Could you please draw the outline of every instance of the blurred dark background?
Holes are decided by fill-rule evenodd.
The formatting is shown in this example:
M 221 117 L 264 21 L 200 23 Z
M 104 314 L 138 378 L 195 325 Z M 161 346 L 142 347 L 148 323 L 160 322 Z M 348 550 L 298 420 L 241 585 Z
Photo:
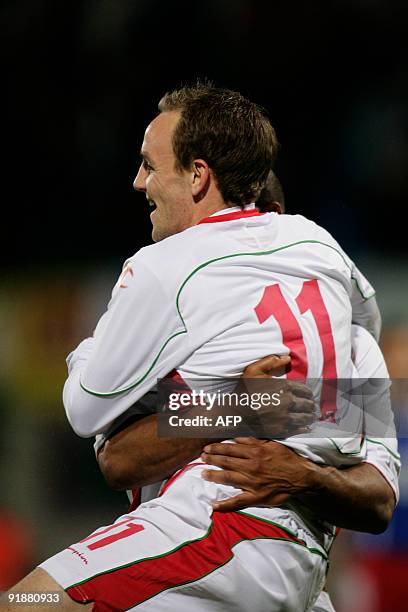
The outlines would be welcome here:
M 329 229 L 375 285 L 384 318 L 383 345 L 393 377 L 408 378 L 408 265 L 405 210 L 408 199 L 408 78 L 407 14 L 405 3 L 380 0 L 275 1 L 267 3 L 250 0 L 207 0 L 204 5 L 181 1 L 135 0 L 3 0 L 0 10 L 2 26 L 2 90 L 6 105 L 3 126 L 3 149 L 0 323 L 0 509 L 0 526 L 7 535 L 0 542 L 0 573 L 11 566 L 8 542 L 27 529 L 15 567 L 28 567 L 126 510 L 125 498 L 107 489 L 93 460 L 91 441 L 78 439 L 68 428 L 61 405 L 61 388 L 66 375 L 64 357 L 82 338 L 90 334 L 107 301 L 124 259 L 150 242 L 150 223 L 146 200 L 132 191 L 144 129 L 155 113 L 158 100 L 167 89 L 206 76 L 220 86 L 237 89 L 267 108 L 282 145 L 276 170 L 283 184 L 289 212 L 301 212 Z M 358 566 L 351 566 L 351 556 L 341 555 L 331 583 L 338 609 L 366 611 L 395 610 L 381 578 L 385 567 L 392 567 L 394 597 L 399 598 L 398 575 L 408 568 L 408 476 L 403 472 L 400 512 L 387 533 L 379 538 L 343 540 Z M 361 600 L 346 599 L 355 586 Z M 408 448 L 402 439 L 401 450 L 407 456 Z
M 30 258 L 30 262 L 104 260 L 108 257 L 123 259 L 149 240 L 149 221 L 144 200 L 131 192 L 144 128 L 155 113 L 158 99 L 168 89 L 201 76 L 212 78 L 217 85 L 238 89 L 267 108 L 282 144 L 277 170 L 283 182 L 291 211 L 300 211 L 330 228 L 345 246 L 399 253 L 405 240 L 405 223 L 394 222 L 403 217 L 408 194 L 407 168 L 408 160 L 408 98 L 406 16 L 404 4 L 380 0 L 316 0 L 312 3 L 284 1 L 265 3 L 249 0 L 207 0 L 204 5 L 153 0 L 15 0 L 2 2 L 2 19 L 5 24 L 3 90 L 8 106 L 5 125 L 8 136 L 4 150 L 8 167 L 3 184 L 3 199 L 11 227 L 2 245 L 10 266 Z

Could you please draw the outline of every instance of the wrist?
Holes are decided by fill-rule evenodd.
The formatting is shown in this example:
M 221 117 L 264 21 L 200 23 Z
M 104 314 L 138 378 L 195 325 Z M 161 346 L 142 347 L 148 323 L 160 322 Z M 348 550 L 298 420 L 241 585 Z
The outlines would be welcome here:
M 327 482 L 332 478 L 333 472 L 336 472 L 335 468 L 328 466 L 323 466 L 313 462 L 307 461 L 304 466 L 304 471 L 302 481 L 303 486 L 301 491 L 298 493 L 307 494 L 315 494 L 327 490 Z
M 325 488 L 325 474 L 332 469 L 327 466 L 322 466 L 296 453 L 292 448 L 281 442 L 274 440 L 266 443 L 263 450 L 266 458 L 271 465 L 276 464 L 278 470 L 273 470 L 271 477 L 271 481 L 275 485 L 279 483 L 284 483 L 284 491 L 294 497 L 317 493 Z

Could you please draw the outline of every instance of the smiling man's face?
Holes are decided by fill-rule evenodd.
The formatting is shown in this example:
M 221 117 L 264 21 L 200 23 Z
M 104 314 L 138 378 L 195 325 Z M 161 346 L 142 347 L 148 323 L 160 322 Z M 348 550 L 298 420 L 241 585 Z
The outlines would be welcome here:
M 153 227 L 152 232 L 152 237 L 155 243 L 194 225 L 194 202 L 191 189 L 191 179 L 192 173 L 188 171 L 178 171 L 172 145 L 172 136 L 180 116 L 179 112 L 175 111 L 161 113 L 152 121 L 146 130 L 141 150 L 142 162 L 133 184 L 135 189 L 144 192 L 150 204 L 154 209 L 150 215 Z

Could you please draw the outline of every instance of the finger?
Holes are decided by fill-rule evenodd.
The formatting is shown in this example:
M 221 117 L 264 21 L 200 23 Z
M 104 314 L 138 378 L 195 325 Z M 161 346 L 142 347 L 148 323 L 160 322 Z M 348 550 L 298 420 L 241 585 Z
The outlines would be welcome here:
M 238 472 L 231 471 L 225 470 L 210 470 L 202 470 L 201 476 L 204 480 L 215 483 L 220 484 L 232 486 L 236 488 L 243 489 L 247 489 L 251 484 L 251 479 L 248 477 Z
M 283 436 L 284 438 L 289 438 L 293 436 L 303 435 L 308 434 L 312 432 L 311 425 L 298 423 L 296 425 L 292 425 L 292 426 L 289 425 L 287 426 Z M 279 438 L 282 438 L 282 436 L 279 436 Z
M 264 444 L 268 441 L 267 440 L 255 438 L 253 437 L 238 437 L 233 440 L 238 444 L 240 444 L 252 446 L 259 446 Z
M 257 498 L 254 493 L 245 492 L 241 494 L 220 502 L 216 502 L 212 503 L 214 511 L 223 512 L 230 512 L 246 508 L 252 506 L 256 505 Z
M 313 414 L 292 414 L 279 426 L 278 422 L 272 425 L 267 423 L 263 424 L 262 429 L 263 433 L 270 438 L 282 439 L 296 435 L 309 433 L 311 431 L 310 427 L 315 419 Z M 244 471 L 249 474 L 248 467 Z
M 215 444 L 206 445 L 203 450 L 203 455 L 218 455 L 241 458 L 243 459 L 252 457 L 252 451 L 251 447 L 256 445 L 233 444 L 227 443 L 213 443 Z
M 201 457 L 205 463 L 219 467 L 225 470 L 232 470 L 245 473 L 246 467 L 248 463 L 248 459 L 241 459 L 239 458 L 221 455 L 214 455 L 203 453 Z
M 310 427 L 306 426 L 305 427 L 301 427 L 290 430 L 284 436 L 280 436 L 281 438 L 286 439 L 292 437 L 290 436 L 295 436 L 304 434 L 308 434 L 312 431 Z
M 294 413 L 310 413 L 308 414 L 314 413 L 315 407 L 315 402 L 308 399 L 302 398 L 294 398 L 294 402 L 289 410 L 289 414 Z
M 316 420 L 314 415 L 307 413 L 300 413 L 298 414 L 290 414 L 288 418 L 287 424 L 289 428 L 294 428 L 308 426 L 312 424 Z
M 262 364 L 262 369 L 268 373 L 272 374 L 274 370 L 279 370 L 285 367 L 290 363 L 291 359 L 289 355 L 280 356 L 272 355 L 266 357 L 261 360 Z
M 243 378 L 255 378 L 259 376 L 267 375 L 271 375 L 274 371 L 283 368 L 290 363 L 290 356 L 281 356 L 271 355 L 261 359 L 254 363 L 246 367 L 243 374 Z
M 287 383 L 287 389 L 289 390 L 295 395 L 299 397 L 303 397 L 308 399 L 313 400 L 313 393 L 311 389 L 305 385 L 291 380 L 290 381 L 286 381 Z

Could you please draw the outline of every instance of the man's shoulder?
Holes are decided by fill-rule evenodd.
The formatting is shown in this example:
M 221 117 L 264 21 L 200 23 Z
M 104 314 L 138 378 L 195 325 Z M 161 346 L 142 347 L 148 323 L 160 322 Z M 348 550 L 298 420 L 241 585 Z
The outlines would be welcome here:
M 279 216 L 279 224 L 282 230 L 292 234 L 295 232 L 294 236 L 296 237 L 305 239 L 335 242 L 333 236 L 324 228 L 310 219 L 300 214 L 283 214 Z
M 200 226 L 194 226 L 161 241 L 142 248 L 138 251 L 130 258 L 125 262 L 135 266 L 142 265 L 148 269 L 157 277 L 167 285 L 179 282 L 206 259 L 211 248 Z
M 350 267 L 351 263 L 341 247 L 337 241 L 329 231 L 315 222 L 299 214 L 293 215 L 284 214 L 279 216 L 279 222 L 278 239 L 281 243 L 290 244 L 304 244 L 309 253 L 313 252 L 317 253 L 319 252 L 333 255 L 336 259 L 340 256 L 343 260 L 347 260 L 347 266 Z
M 258 254 L 272 250 L 283 251 L 287 247 L 301 248 L 313 259 L 338 259 L 340 248 L 334 238 L 322 227 L 302 215 L 278 215 L 271 213 L 245 221 L 238 220 L 228 223 L 199 224 L 154 244 L 142 248 L 128 260 L 132 266 L 143 265 L 167 286 L 178 286 L 193 272 L 207 267 L 209 263 L 219 260 L 226 260 L 231 254 L 235 257 L 242 251 L 241 255 Z M 255 227 L 253 238 L 248 240 L 248 230 L 251 226 Z

